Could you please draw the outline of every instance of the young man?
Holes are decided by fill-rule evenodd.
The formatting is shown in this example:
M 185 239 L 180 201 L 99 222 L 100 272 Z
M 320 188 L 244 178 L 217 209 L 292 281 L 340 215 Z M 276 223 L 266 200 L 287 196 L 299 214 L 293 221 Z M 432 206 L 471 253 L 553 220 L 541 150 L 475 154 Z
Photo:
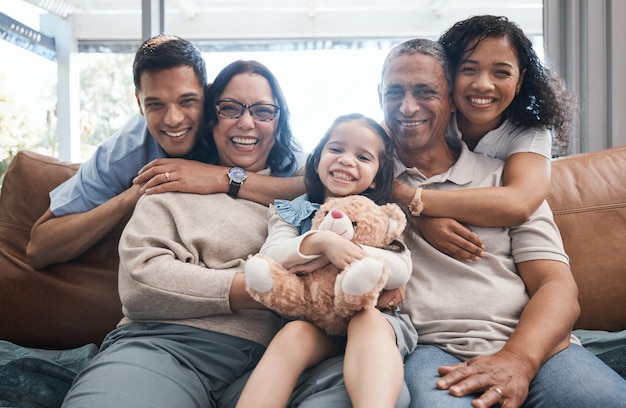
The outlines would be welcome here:
M 546 201 L 528 221 L 517 227 L 470 227 L 485 244 L 485 256 L 475 262 L 462 262 L 446 255 L 428 244 L 413 228 L 409 228 L 406 241 L 413 258 L 413 274 L 407 286 L 402 311 L 410 315 L 419 335 L 418 347 L 405 361 L 405 379 L 411 394 L 411 407 L 487 407 L 495 405 L 517 407 L 553 406 L 558 407 L 620 406 L 626 396 L 626 381 L 583 348 L 570 332 L 579 314 L 578 293 L 559 234 Z M 501 185 L 503 161 L 472 153 L 460 140 L 455 146 L 448 145 L 444 134 L 454 108 L 451 97 L 452 74 L 441 45 L 429 40 L 414 39 L 405 42 L 390 51 L 384 64 L 379 95 L 387 126 L 395 142 L 397 179 L 417 191 L 421 188 L 442 189 L 487 188 Z M 419 193 L 405 200 L 413 217 L 419 217 L 422 204 Z
M 34 269 L 70 260 L 82 254 L 100 240 L 118 224 L 128 218 L 141 195 L 173 191 L 207 194 L 221 192 L 237 191 L 239 197 L 266 204 L 277 198 L 292 199 L 305 191 L 301 176 L 284 178 L 248 174 L 244 181 L 236 178 L 242 176 L 228 168 L 202 162 L 206 148 L 206 142 L 202 140 L 204 120 L 204 93 L 207 82 L 205 63 L 199 50 L 190 42 L 172 35 L 158 35 L 145 41 L 136 52 L 133 68 L 135 92 L 140 114 L 133 118 L 109 139 L 99 146 L 93 156 L 82 165 L 76 175 L 50 193 L 50 207 L 33 227 L 26 254 Z M 286 175 L 294 176 L 296 171 L 304 166 L 306 155 L 297 145 L 294 149 L 297 162 Z

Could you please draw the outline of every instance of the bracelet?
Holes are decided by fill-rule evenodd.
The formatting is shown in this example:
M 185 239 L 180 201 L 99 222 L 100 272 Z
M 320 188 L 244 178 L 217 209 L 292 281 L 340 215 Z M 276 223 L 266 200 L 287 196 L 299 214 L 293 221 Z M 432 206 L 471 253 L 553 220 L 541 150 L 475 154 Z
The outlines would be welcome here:
M 412 216 L 420 216 L 421 212 L 423 211 L 424 207 L 423 203 L 421 199 L 422 187 L 417 187 L 413 198 L 411 202 L 409 203 L 408 208 L 409 211 Z

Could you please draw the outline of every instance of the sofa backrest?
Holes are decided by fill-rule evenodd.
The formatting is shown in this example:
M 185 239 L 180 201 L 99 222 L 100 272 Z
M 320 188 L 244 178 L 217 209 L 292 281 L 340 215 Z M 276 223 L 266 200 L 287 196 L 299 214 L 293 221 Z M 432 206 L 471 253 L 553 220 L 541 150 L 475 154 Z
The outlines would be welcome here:
M 118 244 L 123 224 L 88 252 L 71 262 L 51 266 L 42 270 L 33 270 L 26 260 L 25 251 L 32 225 L 49 206 L 48 192 L 77 172 L 78 164 L 62 162 L 54 158 L 22 150 L 14 158 L 5 175 L 0 196 L 0 338 L 25 346 L 47 348 L 73 348 L 88 343 L 99 343 L 121 318 L 121 306 L 117 290 Z M 571 268 L 579 287 L 582 312 L 576 328 L 616 331 L 626 329 L 626 176 L 626 146 L 598 152 L 570 156 L 553 160 L 551 190 L 548 198 L 570 259 Z
M 579 301 L 582 309 L 580 318 L 576 324 L 576 328 L 616 331 L 626 329 L 626 147 L 618 147 L 598 152 L 579 154 L 553 160 L 551 186 L 548 201 L 553 211 L 555 220 L 563 238 L 565 249 L 570 258 L 571 269 L 579 288 Z

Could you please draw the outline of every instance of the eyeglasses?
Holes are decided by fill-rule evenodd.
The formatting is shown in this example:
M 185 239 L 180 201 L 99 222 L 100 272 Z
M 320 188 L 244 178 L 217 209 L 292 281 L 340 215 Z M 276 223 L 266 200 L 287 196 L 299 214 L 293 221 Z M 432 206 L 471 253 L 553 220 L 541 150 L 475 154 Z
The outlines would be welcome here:
M 221 100 L 216 102 L 216 107 L 218 115 L 223 118 L 230 119 L 236 119 L 241 117 L 244 113 L 246 109 L 248 109 L 253 119 L 257 121 L 267 122 L 272 120 L 279 114 L 280 107 L 276 105 L 264 103 L 257 103 L 249 105 L 237 101 Z

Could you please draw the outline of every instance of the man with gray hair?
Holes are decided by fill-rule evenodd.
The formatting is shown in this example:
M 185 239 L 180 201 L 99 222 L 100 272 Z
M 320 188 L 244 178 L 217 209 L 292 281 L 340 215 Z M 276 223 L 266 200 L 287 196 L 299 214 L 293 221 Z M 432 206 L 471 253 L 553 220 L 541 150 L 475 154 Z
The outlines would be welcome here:
M 396 198 L 413 216 L 405 238 L 413 259 L 413 271 L 401 309 L 410 315 L 419 335 L 419 347 L 405 360 L 405 380 L 411 392 L 411 407 L 487 407 L 499 404 L 504 407 L 558 407 L 623 406 L 626 395 L 626 381 L 581 346 L 570 330 L 581 312 L 577 300 L 578 290 L 570 270 L 559 233 L 547 201 L 523 224 L 515 227 L 470 227 L 485 245 L 485 256 L 474 262 L 459 261 L 437 250 L 419 235 L 415 226 L 424 207 L 420 196 L 421 188 L 444 190 L 501 186 L 504 162 L 471 152 L 461 140 L 446 140 L 446 129 L 454 108 L 451 96 L 453 76 L 444 51 L 437 42 L 424 39 L 414 39 L 403 42 L 391 50 L 384 63 L 379 98 L 388 130 L 396 143 L 396 180 L 412 188 L 410 196 Z

